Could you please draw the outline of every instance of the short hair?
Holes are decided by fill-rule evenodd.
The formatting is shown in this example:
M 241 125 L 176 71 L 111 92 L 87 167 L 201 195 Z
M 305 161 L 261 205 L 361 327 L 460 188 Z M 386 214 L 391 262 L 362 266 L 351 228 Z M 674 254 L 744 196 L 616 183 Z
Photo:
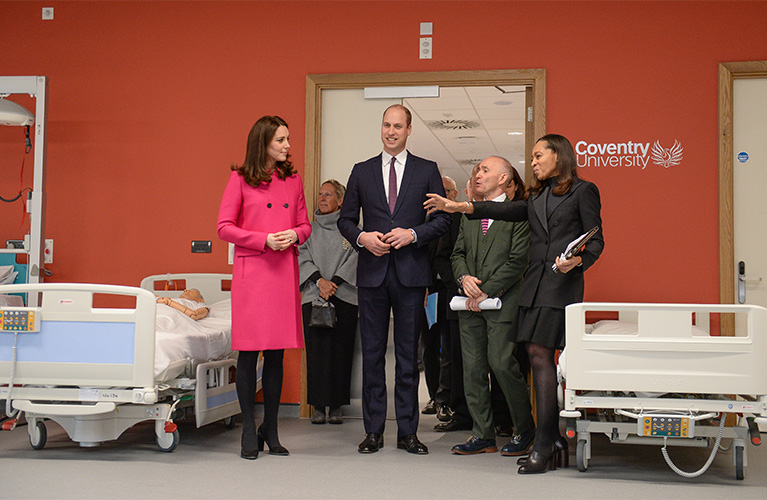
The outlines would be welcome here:
M 513 180 L 515 184 L 515 191 L 512 200 L 525 199 L 525 189 L 524 182 L 515 167 L 514 168 L 507 159 L 503 157 L 494 155 L 489 158 L 496 158 L 500 160 L 503 169 L 508 175 L 508 180 L 504 188 L 508 188 L 511 184 Z
M 412 114 L 408 108 L 401 104 L 394 104 L 388 107 L 387 107 L 382 116 L 382 120 L 385 115 L 390 109 L 395 108 L 402 110 L 406 116 L 406 121 L 407 127 L 410 127 L 412 122 Z
M 321 186 L 325 184 L 329 184 L 333 186 L 335 190 L 337 196 L 340 201 L 345 196 L 346 188 L 344 185 L 335 179 L 328 179 L 321 184 Z
M 271 183 L 271 173 L 267 169 L 267 148 L 280 126 L 288 127 L 287 123 L 281 117 L 265 115 L 255 122 L 248 135 L 245 160 L 242 165 L 232 164 L 230 168 L 242 175 L 246 183 L 257 188 L 262 182 Z M 285 161 L 275 163 L 275 169 L 280 179 L 284 179 L 296 173 L 288 155 Z
M 573 178 L 578 178 L 577 165 L 577 161 L 574 150 L 571 143 L 566 137 L 556 134 L 547 134 L 537 140 L 536 143 L 543 141 L 545 148 L 550 150 L 557 154 L 556 169 L 556 177 L 558 185 L 551 192 L 556 195 L 562 195 L 568 192 L 573 183 Z M 542 190 L 543 186 L 534 176 L 528 189 L 530 192 L 536 194 Z

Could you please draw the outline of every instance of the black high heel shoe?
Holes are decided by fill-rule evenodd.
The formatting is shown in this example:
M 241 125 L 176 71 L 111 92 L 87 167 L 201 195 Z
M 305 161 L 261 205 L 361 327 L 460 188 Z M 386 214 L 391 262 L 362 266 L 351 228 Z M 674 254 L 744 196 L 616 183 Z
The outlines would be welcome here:
M 249 460 L 254 460 L 258 457 L 259 451 L 257 438 L 255 439 L 256 443 L 253 443 L 254 439 L 252 434 L 247 434 L 246 435 L 244 431 L 241 443 L 241 458 Z
M 550 453 L 546 454 L 536 451 L 532 451 L 525 463 L 518 470 L 518 474 L 530 474 L 543 473 L 547 470 L 556 470 L 556 462 L 553 458 L 553 446 Z
M 564 437 L 560 437 L 553 443 L 553 455 L 552 460 L 556 460 L 556 466 L 560 468 L 569 468 L 569 446 L 567 441 Z M 521 466 L 525 465 L 529 455 L 525 455 L 517 460 L 517 465 Z
M 560 468 L 569 468 L 569 446 L 567 441 L 564 437 L 560 436 L 555 442 L 553 446 L 553 455 L 552 460 L 556 460 L 556 466 Z
M 270 443 L 265 437 L 260 426 L 259 427 L 257 432 L 258 446 L 258 451 L 264 451 L 264 442 L 269 446 L 269 455 L 276 455 L 285 456 L 289 455 L 289 451 L 284 447 L 280 445 L 279 441 L 274 443 Z

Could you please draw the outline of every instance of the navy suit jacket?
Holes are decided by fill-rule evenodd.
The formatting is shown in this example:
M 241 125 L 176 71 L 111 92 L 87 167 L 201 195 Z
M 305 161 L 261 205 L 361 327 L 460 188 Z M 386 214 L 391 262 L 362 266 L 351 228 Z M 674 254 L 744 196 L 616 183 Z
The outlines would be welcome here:
M 423 206 L 427 193 L 445 194 L 440 173 L 435 162 L 417 157 L 408 152 L 394 213 L 390 213 L 384 186 L 381 154 L 355 165 L 350 176 L 338 223 L 341 234 L 359 251 L 357 282 L 358 287 L 377 287 L 383 283 L 389 264 L 389 259 L 394 259 L 398 278 L 401 284 L 408 287 L 429 286 L 431 279 L 427 243 L 447 232 L 450 226 L 450 218 L 445 212 L 435 212 L 429 219 Z M 389 253 L 379 258 L 357 244 L 359 233 L 376 231 L 385 234 L 397 227 L 415 230 L 417 237 L 417 242 L 398 249 L 391 249 Z M 358 228 L 362 211 L 362 229 Z

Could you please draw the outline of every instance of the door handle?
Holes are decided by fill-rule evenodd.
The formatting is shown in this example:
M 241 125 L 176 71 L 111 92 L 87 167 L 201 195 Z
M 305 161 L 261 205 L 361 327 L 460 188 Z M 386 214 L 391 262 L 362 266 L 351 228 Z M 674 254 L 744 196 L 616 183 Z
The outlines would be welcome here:
M 757 284 L 763 281 L 761 277 L 750 278 L 745 275 L 745 261 L 740 261 L 738 265 L 738 299 L 741 304 L 745 303 L 746 297 L 746 284 Z

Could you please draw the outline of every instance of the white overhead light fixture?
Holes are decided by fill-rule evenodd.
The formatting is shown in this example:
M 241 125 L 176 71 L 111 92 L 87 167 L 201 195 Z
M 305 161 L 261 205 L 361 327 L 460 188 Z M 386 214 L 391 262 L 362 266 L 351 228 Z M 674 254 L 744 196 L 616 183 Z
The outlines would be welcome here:
M 521 132 L 508 132 L 508 135 L 519 136 L 523 135 L 525 133 Z
M 0 125 L 13 126 L 31 126 L 34 122 L 34 115 L 22 106 L 12 101 L 5 99 L 6 96 L 0 96 Z

